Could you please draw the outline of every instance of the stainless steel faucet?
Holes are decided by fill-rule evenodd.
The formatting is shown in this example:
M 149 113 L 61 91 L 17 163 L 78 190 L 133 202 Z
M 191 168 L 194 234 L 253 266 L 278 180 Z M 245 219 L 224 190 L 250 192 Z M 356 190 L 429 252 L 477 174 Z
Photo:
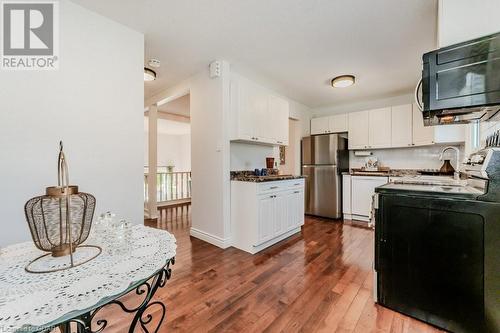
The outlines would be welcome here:
M 455 151 L 456 163 L 456 168 L 454 174 L 454 178 L 455 180 L 459 180 L 460 178 L 460 152 L 458 148 L 456 147 L 450 146 L 446 146 L 441 152 L 439 158 L 439 160 L 443 161 L 443 156 L 446 151 L 451 149 Z

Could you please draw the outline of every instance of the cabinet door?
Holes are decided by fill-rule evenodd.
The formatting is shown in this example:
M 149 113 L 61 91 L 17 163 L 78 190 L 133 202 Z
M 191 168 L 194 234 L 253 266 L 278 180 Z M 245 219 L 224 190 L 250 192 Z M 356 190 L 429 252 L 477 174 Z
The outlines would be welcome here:
M 334 115 L 329 117 L 329 132 L 334 133 L 347 132 L 348 130 L 348 118 L 347 114 L 341 114 L 339 115 Z
M 291 191 L 287 193 L 288 203 L 287 208 L 288 206 L 288 212 L 287 231 L 288 231 L 303 225 L 304 223 L 304 193 L 303 189 Z
M 391 129 L 392 125 L 391 114 L 391 109 L 389 106 L 388 108 L 384 108 L 372 110 L 369 111 L 369 148 L 387 148 L 391 147 Z
M 324 134 L 329 132 L 329 117 L 322 117 L 320 118 L 315 118 L 311 119 L 311 135 Z
M 452 143 L 465 142 L 466 132 L 466 124 L 458 124 L 454 125 L 438 126 L 434 127 L 435 134 L 434 135 L 434 139 L 435 143 Z
M 274 234 L 275 227 L 276 211 L 276 204 L 274 195 L 268 195 L 259 198 L 258 205 L 258 233 L 257 244 L 254 245 L 259 245 L 273 238 Z
M 254 133 L 256 138 L 254 140 L 259 142 L 268 143 L 275 143 L 275 134 L 275 129 L 274 125 L 270 123 L 269 118 L 269 95 L 267 91 L 263 88 L 257 85 L 252 84 L 252 90 L 253 94 L 250 103 L 251 103 L 253 118 Z
M 273 138 L 276 144 L 283 145 L 288 145 L 289 138 L 289 105 L 288 101 L 284 99 L 270 94 L 269 99 L 269 108 L 268 112 L 269 114 L 267 122 L 273 130 Z
M 391 112 L 392 118 L 392 126 L 391 147 L 405 147 L 412 146 L 412 121 L 413 117 L 411 104 L 405 104 L 407 105 L 393 106 Z
M 369 148 L 369 124 L 369 111 L 362 111 L 360 112 L 349 113 L 348 118 L 348 127 L 349 131 L 348 136 L 349 142 L 348 140 L 349 149 L 365 149 Z
M 289 218 L 289 209 L 288 211 L 289 202 L 288 193 L 280 193 L 275 195 L 275 215 L 274 224 L 273 237 L 277 237 L 287 231 L 288 224 Z
M 423 119 L 423 115 L 422 113 L 415 104 L 412 105 L 413 125 L 413 145 L 429 145 L 434 144 L 434 127 L 428 126 L 424 126 Z
M 342 197 L 343 207 L 343 214 L 351 214 L 351 176 L 349 175 L 343 175 L 343 179 L 342 188 L 343 192 Z
M 244 140 L 254 140 L 259 134 L 257 130 L 257 127 L 260 115 L 262 112 L 262 103 L 257 86 L 247 80 L 241 79 L 239 81 L 240 104 L 238 116 L 238 138 Z
M 374 193 L 374 189 L 379 186 L 386 184 L 388 181 L 387 177 L 373 177 L 351 176 L 351 192 L 352 190 L 351 196 L 352 214 L 357 215 L 369 217 L 370 211 L 372 201 L 372 197 Z

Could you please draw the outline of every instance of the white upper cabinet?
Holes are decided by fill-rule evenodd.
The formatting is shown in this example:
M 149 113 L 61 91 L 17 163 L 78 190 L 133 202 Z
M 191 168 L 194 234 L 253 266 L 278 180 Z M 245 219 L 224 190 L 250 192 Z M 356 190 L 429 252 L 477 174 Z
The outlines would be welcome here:
M 410 103 L 405 105 L 393 106 L 391 112 L 392 124 L 391 147 L 405 147 L 412 146 L 413 142 L 413 138 L 412 127 L 413 119 L 412 106 Z
M 311 119 L 311 134 L 314 135 L 331 133 L 348 132 L 349 144 L 349 149 L 353 150 L 360 149 L 376 149 L 431 145 L 435 144 L 456 143 L 464 142 L 466 132 L 465 125 L 424 126 L 422 113 L 415 104 L 401 105 L 371 110 Z
M 315 118 L 311 119 L 311 134 L 313 135 L 334 133 L 347 132 L 348 130 L 348 114 L 341 114 L 325 117 Z
M 387 108 L 375 109 L 369 111 L 369 121 L 368 119 L 369 128 L 368 132 L 369 136 L 369 148 L 391 148 L 391 128 L 392 124 L 391 113 L 391 108 L 389 107 Z
M 423 119 L 423 114 L 414 103 L 412 109 L 413 119 L 413 144 L 418 146 L 423 145 L 429 145 L 434 144 L 434 128 L 429 126 L 424 126 Z
M 273 95 L 269 90 L 241 77 L 235 76 L 231 80 L 230 89 L 231 133 L 231 140 L 236 141 L 246 141 L 265 144 L 276 145 L 288 145 L 289 108 L 289 104 L 286 99 Z
M 275 139 L 277 144 L 282 145 L 288 145 L 289 135 L 289 102 L 281 97 L 270 95 L 269 98 L 269 109 L 268 111 L 270 115 L 267 122 L 270 126 L 271 130 L 271 134 Z
M 465 141 L 466 127 L 464 124 L 432 126 L 424 126 L 423 121 L 423 114 L 417 106 L 416 104 L 413 104 L 413 145 L 417 146 L 434 144 L 457 143 Z
M 361 111 L 361 112 L 348 113 L 348 141 L 349 149 L 365 149 L 369 148 L 369 111 Z
M 311 119 L 311 133 L 312 135 L 325 134 L 329 132 L 329 117 L 323 117 L 319 118 L 315 118 Z
M 464 142 L 466 137 L 466 124 L 456 124 L 454 125 L 435 126 L 434 139 L 435 143 L 451 143 Z
M 338 114 L 340 115 L 335 115 L 328 117 L 329 119 L 329 131 L 332 133 L 348 132 L 348 118 L 347 114 Z

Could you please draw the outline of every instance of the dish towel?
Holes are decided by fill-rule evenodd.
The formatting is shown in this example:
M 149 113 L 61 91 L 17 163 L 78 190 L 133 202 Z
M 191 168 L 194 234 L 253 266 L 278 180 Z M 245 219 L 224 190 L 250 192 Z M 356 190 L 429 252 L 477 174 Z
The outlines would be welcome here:
M 368 227 L 372 228 L 372 230 L 375 226 L 375 200 L 376 194 L 373 194 L 371 198 L 370 210 L 369 214 L 369 218 Z

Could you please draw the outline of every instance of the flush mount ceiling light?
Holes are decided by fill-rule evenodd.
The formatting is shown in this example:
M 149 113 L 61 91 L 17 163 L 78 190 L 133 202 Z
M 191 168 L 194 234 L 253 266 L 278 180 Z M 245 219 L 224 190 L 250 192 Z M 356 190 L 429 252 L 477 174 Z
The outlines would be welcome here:
M 331 82 L 332 87 L 337 88 L 343 88 L 351 86 L 355 83 L 355 77 L 352 75 L 340 75 L 342 76 L 338 76 L 332 79 Z
M 157 75 L 156 72 L 146 67 L 144 67 L 144 81 L 153 81 L 155 80 Z

